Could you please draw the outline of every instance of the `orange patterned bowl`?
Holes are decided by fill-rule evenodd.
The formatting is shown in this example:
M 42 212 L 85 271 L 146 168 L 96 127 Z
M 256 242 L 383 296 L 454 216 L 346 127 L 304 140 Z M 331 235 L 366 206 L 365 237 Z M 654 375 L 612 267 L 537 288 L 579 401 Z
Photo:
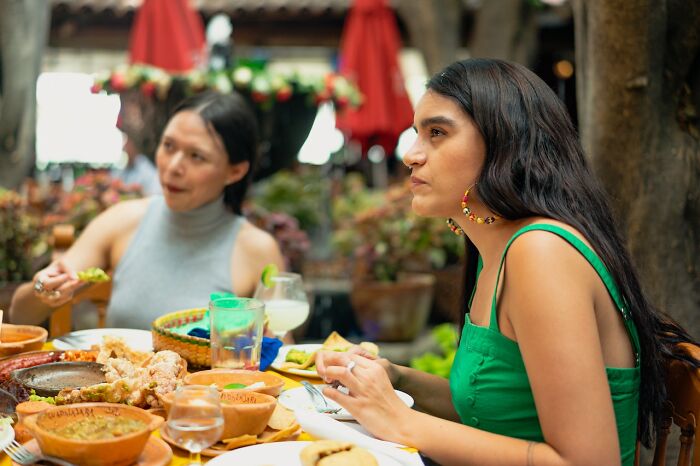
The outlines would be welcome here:
M 276 397 L 252 391 L 238 390 L 223 390 L 221 394 L 221 401 L 224 420 L 224 429 L 221 438 L 226 439 L 247 434 L 252 435 L 258 435 L 264 431 L 277 403 Z M 175 395 L 175 391 L 158 397 L 163 404 L 168 415 Z
M 278 397 L 285 383 L 281 378 L 269 373 L 257 371 L 226 369 L 213 369 L 193 373 L 188 375 L 183 380 L 186 385 L 216 385 L 217 389 L 221 391 L 225 389 L 227 385 L 234 384 L 241 384 L 246 386 L 245 388 L 241 387 L 240 390 L 252 391 Z M 264 384 L 260 386 L 247 387 L 254 384 Z
M 46 455 L 59 457 L 76 464 L 91 466 L 126 466 L 134 463 L 140 455 L 153 431 L 160 427 L 164 420 L 160 417 L 153 415 L 142 409 L 126 405 L 107 403 L 82 403 L 80 404 L 56 406 L 25 418 L 23 423 L 36 439 L 42 452 Z M 139 421 L 140 426 L 131 431 L 115 437 L 91 440 L 70 438 L 59 432 L 63 429 L 74 427 L 79 424 L 88 422 L 101 424 L 106 419 L 115 422 Z M 97 428 L 90 429 L 86 423 L 81 426 L 87 432 L 97 430 Z M 115 431 L 113 425 L 110 430 Z
M 40 350 L 47 339 L 48 334 L 47 330 L 39 326 L 27 325 L 2 324 L 0 332 L 0 357 L 31 351 Z

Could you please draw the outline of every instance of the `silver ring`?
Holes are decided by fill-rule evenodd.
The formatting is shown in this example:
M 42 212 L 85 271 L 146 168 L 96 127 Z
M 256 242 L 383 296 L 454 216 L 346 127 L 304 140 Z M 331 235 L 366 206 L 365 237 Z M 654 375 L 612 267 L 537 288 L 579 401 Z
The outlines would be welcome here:
M 356 364 L 354 360 L 351 360 L 346 366 L 347 369 L 349 373 L 352 373 L 353 368 L 357 365 Z
M 33 287 L 34 291 L 38 293 L 42 293 L 45 291 L 43 282 L 39 279 L 37 279 L 34 284 Z

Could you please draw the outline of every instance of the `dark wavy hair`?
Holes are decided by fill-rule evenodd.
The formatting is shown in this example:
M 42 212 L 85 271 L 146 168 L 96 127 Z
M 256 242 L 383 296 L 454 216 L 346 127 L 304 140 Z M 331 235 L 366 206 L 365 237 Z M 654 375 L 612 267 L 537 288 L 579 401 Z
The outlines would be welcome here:
M 234 213 L 241 215 L 241 206 L 252 180 L 253 173 L 257 163 L 259 146 L 257 121 L 254 113 L 245 99 L 237 93 L 221 94 L 212 91 L 208 91 L 188 98 L 181 102 L 174 110 L 171 117 L 182 111 L 193 111 L 201 116 L 209 130 L 215 132 L 223 143 L 230 165 L 248 161 L 250 165 L 248 172 L 242 179 L 237 182 L 227 185 L 224 190 L 224 204 Z
M 638 439 L 648 448 L 652 444 L 656 427 L 662 418 L 663 403 L 666 398 L 664 357 L 682 359 L 697 366 L 698 362 L 674 353 L 673 345 L 681 341 L 694 342 L 691 336 L 669 317 L 655 309 L 645 295 L 619 231 L 605 192 L 590 170 L 572 122 L 563 104 L 543 81 L 523 66 L 495 59 L 470 59 L 454 63 L 432 77 L 427 85 L 428 89 L 453 100 L 471 117 L 485 141 L 486 152 L 484 165 L 475 188 L 486 206 L 498 215 L 510 221 L 539 215 L 572 225 L 585 236 L 612 275 L 639 333 L 641 349 L 641 378 Z M 468 308 L 467 297 L 475 287 L 478 252 L 474 244 L 466 237 L 467 258 L 463 294 L 464 311 L 461 315 L 462 325 Z

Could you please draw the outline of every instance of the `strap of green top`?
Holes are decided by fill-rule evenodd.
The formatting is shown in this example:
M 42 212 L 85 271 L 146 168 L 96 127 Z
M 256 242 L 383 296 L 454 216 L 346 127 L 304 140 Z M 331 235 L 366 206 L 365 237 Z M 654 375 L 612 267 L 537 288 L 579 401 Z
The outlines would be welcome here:
M 616 306 L 622 314 L 624 322 L 633 344 L 634 348 L 637 365 L 639 364 L 639 356 L 640 346 L 638 336 L 626 305 L 619 292 L 614 280 L 603 263 L 595 252 L 577 237 L 570 232 L 558 226 L 549 224 L 534 224 L 522 228 L 516 232 L 507 244 L 503 252 L 500 263 L 496 283 L 496 289 L 493 293 L 491 315 L 489 327 L 494 330 L 499 331 L 497 319 L 497 312 L 496 308 L 498 285 L 506 254 L 510 246 L 517 237 L 529 231 L 538 230 L 551 232 L 561 237 L 567 241 L 581 253 L 594 268 L 606 287 Z

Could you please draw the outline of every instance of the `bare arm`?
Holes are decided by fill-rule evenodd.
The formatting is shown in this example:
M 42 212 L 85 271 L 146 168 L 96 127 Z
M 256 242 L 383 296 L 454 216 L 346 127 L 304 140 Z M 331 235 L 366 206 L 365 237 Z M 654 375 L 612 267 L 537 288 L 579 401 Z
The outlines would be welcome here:
M 285 262 L 276 240 L 268 233 L 246 221 L 241 227 L 233 251 L 231 262 L 233 272 L 233 290 L 239 296 L 252 296 L 265 266 L 272 263 L 276 265 L 280 271 L 285 270 Z
M 613 408 L 607 381 L 593 303 L 594 276 L 587 262 L 574 250 L 550 235 L 544 237 L 536 232 L 524 236 L 515 242 L 508 255 L 504 290 L 500 306 L 513 312 L 500 318 L 508 318 L 515 332 L 528 373 L 545 442 L 536 444 L 487 432 L 408 409 L 391 391 L 388 373 L 376 362 L 353 355 L 356 365 L 351 374 L 343 365 L 329 366 L 325 375 L 338 380 L 350 389 L 350 396 L 329 388 L 324 391 L 327 396 L 343 405 L 367 429 L 377 437 L 414 446 L 441 464 L 448 465 L 538 465 L 620 465 L 620 455 Z
M 53 309 L 71 300 L 74 292 L 82 283 L 77 279 L 76 272 L 91 267 L 110 269 L 114 267 L 112 250 L 116 240 L 125 236 L 138 224 L 146 204 L 141 201 L 129 201 L 112 207 L 95 218 L 80 235 L 76 241 L 61 258 L 38 272 L 30 283 L 20 286 L 14 295 L 10 309 L 10 322 L 21 324 L 39 324 L 48 318 Z M 36 280 L 41 280 L 46 292 L 39 294 L 34 291 L 33 287 Z

